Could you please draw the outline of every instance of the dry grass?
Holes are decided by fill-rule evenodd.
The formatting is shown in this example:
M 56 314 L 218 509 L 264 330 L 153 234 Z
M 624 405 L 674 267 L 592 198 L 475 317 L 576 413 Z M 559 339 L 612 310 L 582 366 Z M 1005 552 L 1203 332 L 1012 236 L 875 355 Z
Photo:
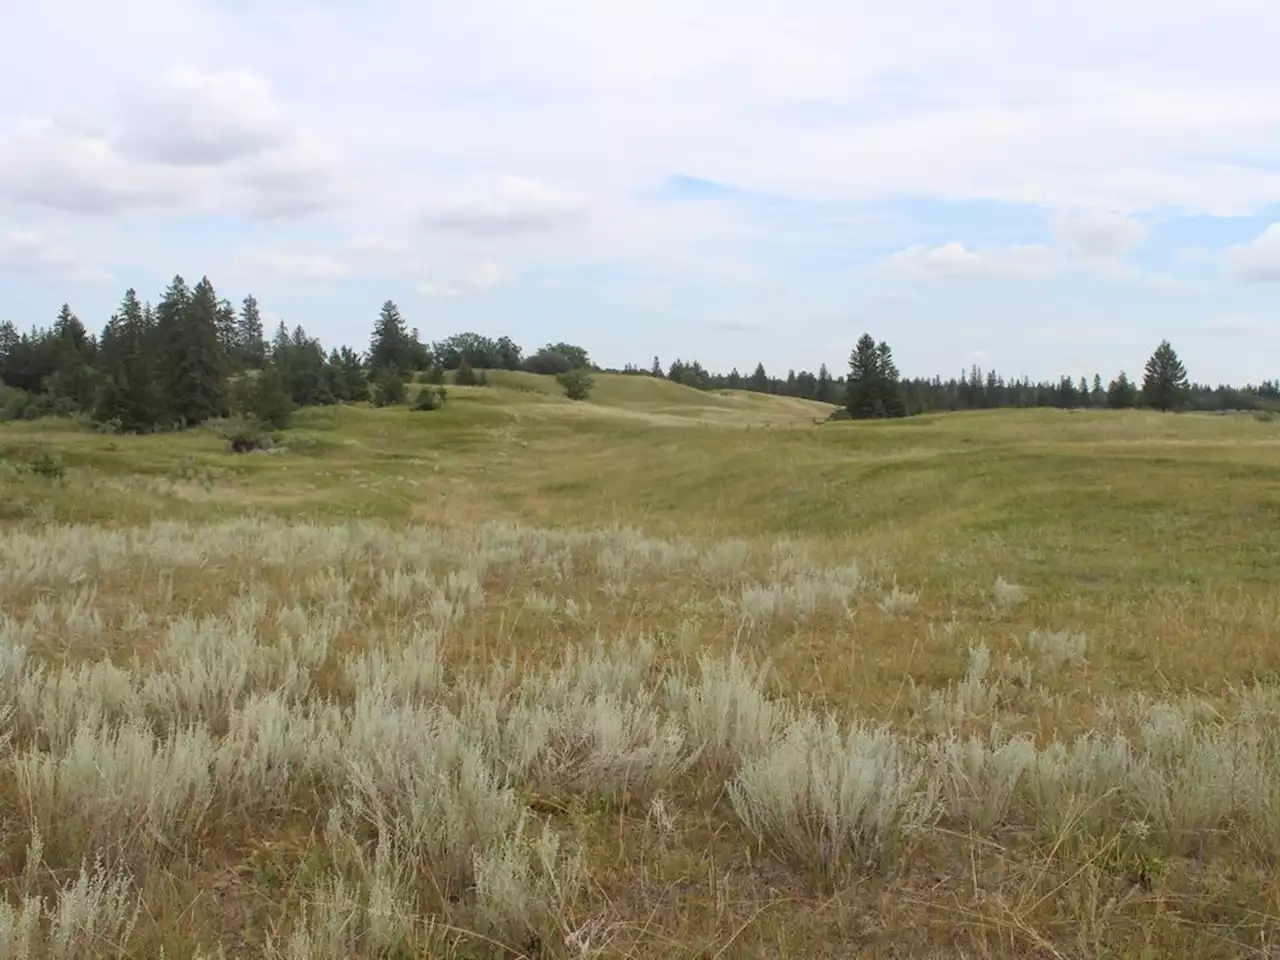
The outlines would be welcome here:
M 809 426 L 799 410 L 758 398 L 651 395 L 608 382 L 591 417 L 522 383 L 460 393 L 427 427 L 400 411 L 306 411 L 280 456 L 232 458 L 210 437 L 106 438 L 41 424 L 40 436 L 69 469 L 52 483 L 16 469 L 37 435 L 23 425 L 0 433 L 6 517 L 0 530 L 0 879 L 0 954 L 13 957 L 378 957 L 1267 956 L 1280 933 L 1280 588 L 1274 427 L 1234 418 L 1021 414 L 959 416 L 886 426 Z

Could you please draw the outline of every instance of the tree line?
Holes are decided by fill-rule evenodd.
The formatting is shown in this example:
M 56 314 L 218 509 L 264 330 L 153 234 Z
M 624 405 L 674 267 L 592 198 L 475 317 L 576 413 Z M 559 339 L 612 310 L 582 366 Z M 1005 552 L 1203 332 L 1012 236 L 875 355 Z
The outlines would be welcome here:
M 1027 377 L 1009 378 L 974 365 L 951 378 L 901 377 L 888 344 L 867 334 L 860 338 L 849 358 L 849 374 L 834 378 L 824 364 L 815 372 L 790 370 L 785 377 L 770 375 L 762 362 L 745 377 L 736 369 L 727 374 L 713 374 L 696 362 L 675 361 L 665 372 L 657 357 L 649 368 L 628 365 L 615 373 L 661 377 L 703 390 L 738 389 L 838 404 L 855 418 L 909 416 L 923 413 L 1002 408 L 1120 409 L 1144 406 L 1205 411 L 1254 410 L 1280 411 L 1280 381 L 1272 380 L 1241 386 L 1199 384 L 1186 379 L 1186 371 L 1173 348 L 1164 341 L 1153 355 L 1159 371 L 1153 381 L 1150 360 L 1136 380 L 1123 370 L 1106 383 L 1096 372 L 1092 377 L 1063 376 L 1054 381 L 1035 381 Z
M 487 370 L 520 370 L 558 377 L 571 399 L 585 399 L 591 388 L 590 371 L 598 369 L 584 347 L 551 342 L 528 354 L 512 339 L 466 332 L 428 343 L 408 325 L 394 301 L 383 303 L 366 351 L 344 346 L 327 349 L 301 326 L 282 323 L 267 337 L 258 301 L 250 294 L 237 305 L 218 295 L 207 276 L 192 287 L 176 275 L 153 306 L 128 289 L 116 310 L 95 336 L 65 303 L 50 326 L 21 333 L 9 322 L 0 323 L 0 419 L 79 415 L 127 433 L 186 427 L 234 414 L 249 414 L 270 425 L 284 425 L 294 407 L 350 402 L 405 403 L 407 379 L 441 386 L 447 371 L 458 385 L 484 385 Z M 1163 409 L 1280 409 L 1280 382 L 1235 387 L 1192 384 L 1171 345 L 1162 341 L 1137 381 L 1123 371 L 1104 385 L 1100 375 L 1043 382 L 1008 377 L 973 366 L 955 378 L 903 378 L 887 343 L 864 333 L 852 349 L 846 373 L 835 377 L 824 364 L 815 372 L 790 370 L 785 377 L 770 375 L 762 362 L 749 375 L 712 373 L 699 362 L 677 359 L 665 368 L 656 356 L 649 367 L 628 366 L 609 372 L 666 379 L 702 390 L 736 389 L 816 400 L 841 407 L 845 416 L 862 419 L 908 416 L 925 412 L 1010 407 L 1121 408 L 1145 405 Z M 431 409 L 444 399 L 443 389 L 434 394 L 418 393 L 418 409 Z
M 280 323 L 268 337 L 257 298 L 247 295 L 238 306 L 218 296 L 207 276 L 193 287 L 176 275 L 157 303 L 143 302 L 131 287 L 97 336 L 65 303 L 51 325 L 20 333 L 11 322 L 0 322 L 0 419 L 33 419 L 44 416 L 82 416 L 125 433 L 189 427 L 234 414 L 252 415 L 270 425 L 283 426 L 294 407 L 371 401 L 380 405 L 405 402 L 407 378 L 429 385 L 442 385 L 447 371 L 457 385 L 484 385 L 486 370 L 520 370 L 557 376 L 570 399 L 582 399 L 590 393 L 592 361 L 584 348 L 568 343 L 550 343 L 527 355 L 512 339 L 464 333 L 426 344 L 416 328 L 409 328 L 395 302 L 384 302 L 367 349 L 361 353 L 349 346 L 327 349 L 302 326 Z M 432 409 L 431 399 L 420 392 L 418 409 Z M 438 406 L 443 390 L 433 393 Z

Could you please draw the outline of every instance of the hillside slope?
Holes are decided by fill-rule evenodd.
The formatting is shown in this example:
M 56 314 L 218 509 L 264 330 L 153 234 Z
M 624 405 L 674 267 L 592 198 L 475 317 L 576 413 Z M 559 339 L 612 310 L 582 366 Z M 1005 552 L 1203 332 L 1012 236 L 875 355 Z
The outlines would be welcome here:
M 673 425 L 711 422 L 729 425 L 769 425 L 808 424 L 825 417 L 833 409 L 831 405 L 795 398 L 750 393 L 745 391 L 702 391 L 667 380 L 644 376 L 601 373 L 594 375 L 595 385 L 589 400 L 583 403 L 566 401 L 554 377 L 515 371 L 491 371 L 487 374 L 493 399 L 504 404 L 519 405 L 539 402 L 557 407 L 542 414 L 572 416 L 613 416 Z

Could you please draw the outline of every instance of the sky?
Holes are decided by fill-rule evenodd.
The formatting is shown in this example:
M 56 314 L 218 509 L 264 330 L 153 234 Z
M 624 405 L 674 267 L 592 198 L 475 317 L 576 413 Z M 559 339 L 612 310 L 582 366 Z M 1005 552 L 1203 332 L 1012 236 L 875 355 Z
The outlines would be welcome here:
M 22 327 L 49 324 L 65 300 L 93 330 L 103 326 L 129 286 L 155 301 L 175 273 L 193 282 L 205 274 L 233 302 L 254 293 L 270 323 L 300 324 L 327 344 L 365 347 L 381 303 L 392 298 L 428 342 L 463 330 L 510 336 L 528 350 L 560 339 L 582 344 L 601 365 L 697 359 L 713 370 L 843 369 L 861 333 L 889 341 L 904 375 L 952 375 L 975 364 L 1011 377 L 1136 373 L 1162 338 L 1173 342 L 1194 381 L 1244 383 L 1280 377 L 1280 3 L 1267 0 L 1075 0 L 1071 4 L 981 0 L 694 0 L 115 0 L 0 0 L 0 315 Z

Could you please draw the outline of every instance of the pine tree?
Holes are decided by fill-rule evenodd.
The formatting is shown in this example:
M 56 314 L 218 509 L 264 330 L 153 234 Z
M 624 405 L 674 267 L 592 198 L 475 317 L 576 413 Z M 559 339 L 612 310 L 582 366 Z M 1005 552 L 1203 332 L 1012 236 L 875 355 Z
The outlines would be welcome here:
M 665 375 L 658 356 L 655 355 L 653 359 L 653 363 L 651 368 L 650 375 L 659 379 L 664 379 Z
M 258 304 L 253 295 L 245 296 L 238 320 L 235 339 L 238 363 L 245 368 L 260 369 L 265 361 L 265 349 L 264 328 Z
M 1145 367 L 1142 389 L 1143 400 L 1145 404 L 1165 412 L 1176 409 L 1184 403 L 1189 387 L 1186 370 L 1168 341 L 1163 340 L 1149 359 Z
M 764 393 L 769 391 L 770 381 L 762 361 L 757 366 L 752 374 L 745 384 L 747 390 Z
M 409 338 L 403 318 L 394 302 L 388 299 L 383 305 L 372 336 L 368 359 L 370 371 L 377 371 L 388 365 L 394 365 L 402 370 L 408 368 L 407 362 L 410 345 Z
M 1137 390 L 1133 383 L 1129 380 L 1125 371 L 1121 371 L 1117 378 L 1109 383 L 1106 395 L 1107 405 L 1113 409 L 1124 409 L 1134 407 L 1137 401 Z

